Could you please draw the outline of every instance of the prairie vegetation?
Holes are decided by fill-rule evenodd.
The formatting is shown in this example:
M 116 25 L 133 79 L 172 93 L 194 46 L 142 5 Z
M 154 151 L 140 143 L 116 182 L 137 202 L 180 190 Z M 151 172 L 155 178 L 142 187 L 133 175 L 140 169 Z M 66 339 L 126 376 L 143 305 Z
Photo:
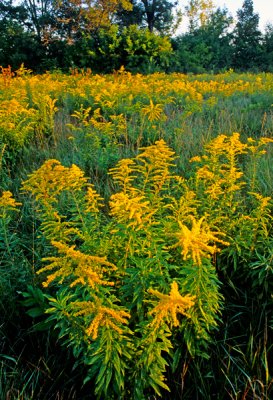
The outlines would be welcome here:
M 0 399 L 158 399 L 268 399 L 273 395 L 272 344 L 273 317 L 272 312 L 273 261 L 272 246 L 273 75 L 269 73 L 253 74 L 236 74 L 232 70 L 218 75 L 192 75 L 155 73 L 150 75 L 132 74 L 123 68 L 110 75 L 94 75 L 88 70 L 72 69 L 68 75 L 56 72 L 36 76 L 23 66 L 18 70 L 3 69 L 0 78 L 0 292 L 1 372 Z

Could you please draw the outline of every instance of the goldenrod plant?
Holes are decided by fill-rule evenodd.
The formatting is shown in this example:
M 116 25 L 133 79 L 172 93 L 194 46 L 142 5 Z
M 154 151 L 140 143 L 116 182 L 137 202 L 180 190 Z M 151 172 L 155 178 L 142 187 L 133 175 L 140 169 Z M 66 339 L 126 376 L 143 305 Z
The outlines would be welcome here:
M 52 255 L 44 258 L 46 265 L 37 271 L 42 278 L 44 288 L 50 288 L 50 294 L 45 294 L 48 304 L 49 321 L 53 321 L 66 345 L 72 346 L 75 357 L 89 366 L 87 379 L 95 379 L 95 393 L 100 397 L 119 396 L 140 399 L 152 389 L 160 396 L 161 389 L 168 390 L 165 374 L 167 366 L 180 347 L 178 338 L 182 338 L 188 352 L 193 356 L 209 357 L 208 348 L 212 332 L 220 326 L 224 300 L 216 267 L 218 262 L 221 269 L 221 254 L 232 254 L 235 246 L 241 257 L 246 249 L 246 238 L 239 236 L 242 228 L 244 234 L 248 233 L 249 252 L 268 237 L 268 206 L 271 198 L 249 192 L 250 205 L 242 203 L 241 195 L 247 184 L 243 179 L 243 173 L 239 165 L 239 158 L 254 149 L 241 141 L 238 132 L 230 136 L 220 135 L 206 146 L 206 154 L 192 160 L 199 162 L 194 179 L 185 180 L 173 173 L 176 155 L 162 139 L 149 146 L 140 149 L 136 157 L 122 160 L 109 172 L 117 186 L 117 191 L 110 196 L 108 207 L 77 166 L 65 167 L 55 160 L 48 160 L 23 183 L 23 190 L 32 193 L 41 222 L 42 233 L 51 244 Z M 271 141 L 263 139 L 263 146 Z M 109 206 L 109 215 L 104 214 Z

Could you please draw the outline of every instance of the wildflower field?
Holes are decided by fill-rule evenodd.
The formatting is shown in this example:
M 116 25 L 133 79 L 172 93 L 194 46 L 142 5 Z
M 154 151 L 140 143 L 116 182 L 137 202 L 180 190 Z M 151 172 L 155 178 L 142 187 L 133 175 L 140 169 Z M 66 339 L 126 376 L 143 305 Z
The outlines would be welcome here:
M 156 399 L 269 399 L 273 397 L 273 232 L 272 228 L 273 150 L 273 74 L 237 74 L 232 71 L 217 75 L 192 75 L 155 73 L 147 76 L 127 72 L 123 68 L 111 75 L 95 75 L 88 71 L 72 70 L 68 76 L 59 72 L 35 75 L 22 66 L 17 72 L 3 67 L 0 76 L 0 357 L 0 399 L 115 399 L 133 400 Z

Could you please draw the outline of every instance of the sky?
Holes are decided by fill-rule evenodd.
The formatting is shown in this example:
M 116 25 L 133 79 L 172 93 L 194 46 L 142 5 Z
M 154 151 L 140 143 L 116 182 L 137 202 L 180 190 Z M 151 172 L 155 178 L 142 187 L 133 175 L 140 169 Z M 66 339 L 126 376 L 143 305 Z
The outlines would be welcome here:
M 273 23 L 273 0 L 253 0 L 254 12 L 258 13 L 260 17 L 260 22 L 259 26 L 262 31 L 264 30 L 266 23 L 270 22 Z M 214 4 L 218 7 L 222 8 L 225 6 L 229 11 L 232 15 L 234 19 L 236 18 L 237 14 L 236 15 L 237 10 L 241 8 L 244 0 L 214 0 Z M 180 0 L 181 6 L 183 10 L 183 6 L 188 2 L 184 0 Z
M 273 0 L 253 0 L 254 12 L 258 13 L 260 17 L 260 29 L 263 29 L 267 22 L 273 22 Z M 222 7 L 225 5 L 234 17 L 236 17 L 236 13 L 238 9 L 242 7 L 243 1 L 244 0 L 214 0 L 215 4 L 218 6 Z

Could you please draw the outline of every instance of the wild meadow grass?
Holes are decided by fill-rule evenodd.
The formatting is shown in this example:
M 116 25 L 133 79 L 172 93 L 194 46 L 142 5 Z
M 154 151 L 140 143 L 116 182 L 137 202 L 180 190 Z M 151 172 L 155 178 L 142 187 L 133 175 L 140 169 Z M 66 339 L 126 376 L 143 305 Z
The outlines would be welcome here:
M 85 399 L 89 398 L 126 399 L 211 399 L 268 399 L 273 395 L 272 346 L 273 317 L 272 312 L 272 190 L 273 74 L 236 74 L 232 71 L 217 75 L 194 75 L 172 74 L 132 75 L 122 69 L 111 75 L 95 75 L 81 71 L 68 75 L 54 73 L 37 76 L 21 68 L 18 74 L 7 79 L 0 76 L 0 212 L 1 216 L 0 235 L 0 305 L 1 311 L 0 338 L 0 399 Z

